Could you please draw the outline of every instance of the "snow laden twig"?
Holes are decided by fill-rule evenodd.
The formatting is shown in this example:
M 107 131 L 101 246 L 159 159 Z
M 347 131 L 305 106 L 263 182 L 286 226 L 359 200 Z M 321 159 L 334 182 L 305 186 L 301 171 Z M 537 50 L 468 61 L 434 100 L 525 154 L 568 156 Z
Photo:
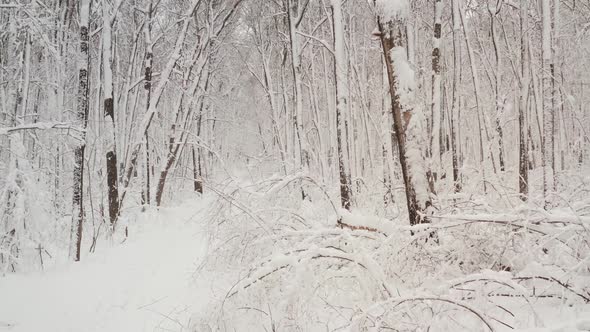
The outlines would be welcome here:
M 492 332 L 496 331 L 490 322 L 486 319 L 485 314 L 481 312 L 472 306 L 464 302 L 452 298 L 424 295 L 422 296 L 413 296 L 397 298 L 392 298 L 375 304 L 358 316 L 353 319 L 352 324 L 352 329 L 348 331 L 361 331 L 361 328 L 366 320 L 378 321 L 380 317 L 384 315 L 385 313 L 381 315 L 371 315 L 370 312 L 374 312 L 380 309 L 392 310 L 401 305 L 410 302 L 441 302 L 455 306 L 465 310 L 471 313 L 475 316 Z
M 287 186 L 292 182 L 300 180 L 303 180 L 315 185 L 322 192 L 333 209 L 339 220 L 341 217 L 340 213 L 333 201 L 331 197 L 325 189 L 324 187 L 319 184 L 316 180 L 309 176 L 302 173 L 296 173 L 289 176 L 284 177 L 284 178 L 274 185 L 267 191 L 267 195 L 273 195 Z
M 241 210 L 260 226 L 260 227 L 265 233 L 270 234 L 271 232 L 270 228 L 266 222 L 258 216 L 253 213 L 249 208 L 242 203 L 230 196 L 219 190 L 214 186 L 209 185 L 205 183 L 205 186 L 210 190 L 226 201 L 231 205 Z
M 321 248 L 313 246 L 305 249 L 299 249 L 275 255 L 268 259 L 260 266 L 251 270 L 247 277 L 241 280 L 230 289 L 226 298 L 230 298 L 242 291 L 250 287 L 277 272 L 296 265 L 303 262 L 320 259 L 335 259 L 347 263 L 352 263 L 368 271 L 371 276 L 380 284 L 385 292 L 391 297 L 395 290 L 385 281 L 385 275 L 381 272 L 377 271 L 377 265 L 368 258 L 349 253 L 339 248 L 333 246 L 329 246 Z
M 584 295 L 582 291 L 578 290 L 571 286 L 567 283 L 557 279 L 553 277 L 541 276 L 535 275 L 537 276 L 524 276 L 514 277 L 513 280 L 523 281 L 534 280 L 538 279 L 557 284 L 569 292 L 583 299 L 586 303 L 590 303 L 590 293 Z
M 71 130 L 78 133 L 83 131 L 81 129 L 71 123 L 59 122 L 40 122 L 38 123 L 24 124 L 16 126 L 0 128 L 0 135 L 9 135 L 17 132 L 23 130 L 41 130 L 54 129 Z

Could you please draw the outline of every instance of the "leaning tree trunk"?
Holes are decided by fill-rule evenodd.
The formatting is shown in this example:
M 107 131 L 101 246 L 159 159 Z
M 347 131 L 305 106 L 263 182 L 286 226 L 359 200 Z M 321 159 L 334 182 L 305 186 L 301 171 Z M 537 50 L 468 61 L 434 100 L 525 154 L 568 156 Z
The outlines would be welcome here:
M 399 157 L 405 186 L 407 205 L 410 225 L 414 225 L 431 222 L 427 217 L 427 211 L 432 204 L 429 197 L 428 184 L 424 168 L 424 160 L 421 150 L 425 142 L 421 130 L 421 121 L 423 117 L 419 108 L 413 109 L 414 98 L 411 91 L 415 86 L 413 71 L 407 59 L 406 47 L 407 41 L 404 35 L 406 18 L 402 17 L 403 13 L 384 13 L 384 8 L 381 8 L 378 18 L 379 35 L 381 40 L 389 81 L 389 86 L 393 119 L 398 146 Z
M 201 0 L 194 0 L 190 7 L 185 13 L 182 26 L 177 36 L 175 46 L 165 66 L 160 75 L 160 80 L 151 93 L 150 104 L 139 125 L 137 130 L 135 139 L 132 141 L 134 145 L 130 149 L 130 154 L 129 159 L 126 163 L 125 172 L 123 176 L 123 190 L 120 201 L 123 202 L 125 197 L 138 160 L 143 139 L 147 134 L 153 118 L 156 113 L 160 100 L 174 68 L 180 56 L 191 20 L 193 14 Z
M 160 174 L 156 187 L 156 205 L 160 206 L 164 191 L 167 178 L 176 161 L 184 147 L 188 134 L 189 127 L 192 125 L 194 108 L 193 103 L 197 96 L 197 91 L 200 86 L 202 90 L 202 94 L 198 96 L 199 102 L 198 107 L 200 116 L 202 114 L 206 93 L 207 93 L 211 76 L 209 69 L 204 72 L 206 65 L 210 64 L 212 54 L 202 56 L 206 58 L 200 58 L 198 54 L 194 55 L 193 63 L 185 74 L 184 86 L 188 85 L 191 73 L 196 63 L 200 59 L 197 74 L 187 92 L 188 98 L 186 113 L 184 116 L 183 127 L 178 141 L 175 136 L 176 124 L 179 123 L 183 102 L 181 98 L 176 111 L 176 119 L 170 130 L 169 145 L 169 153 L 165 165 Z M 200 84 L 204 76 L 205 84 Z
M 120 201 L 123 202 L 132 177 L 142 144 L 143 138 L 146 134 L 157 111 L 158 106 L 169 79 L 181 56 L 190 23 L 193 19 L 193 15 L 202 0 L 192 0 L 191 4 L 183 16 L 182 22 L 182 26 L 176 38 L 174 49 L 171 53 L 166 64 L 159 75 L 160 79 L 158 84 L 153 89 L 150 101 L 150 106 L 140 122 L 136 131 L 136 136 L 132 147 L 130 148 L 129 159 L 126 164 L 125 173 L 123 176 L 123 188 Z M 224 14 L 216 17 L 220 23 L 213 27 L 209 41 L 219 36 L 228 24 L 229 20 L 236 12 L 242 0 L 236 0 L 229 10 Z
M 345 52 L 344 33 L 342 11 L 342 5 L 341 0 L 332 0 L 331 2 L 333 13 L 334 35 L 335 57 L 335 73 L 336 78 L 335 82 L 336 98 L 336 124 L 337 144 L 338 162 L 340 185 L 340 195 L 342 208 L 349 210 L 351 209 L 351 194 L 350 185 L 348 180 L 350 177 L 345 162 L 343 146 L 343 133 L 342 128 L 344 127 L 343 116 L 348 107 L 348 100 L 349 96 L 348 92 L 348 63 Z
M 112 229 L 114 231 L 119 212 L 118 169 L 116 147 L 114 106 L 113 87 L 112 56 L 112 26 L 110 10 L 110 6 L 106 0 L 103 0 L 102 4 L 103 8 L 103 81 L 104 97 L 104 114 L 106 122 L 106 165 L 108 194 L 109 216 Z
M 73 185 L 72 217 L 73 219 L 71 231 L 70 254 L 70 259 L 76 261 L 80 260 L 82 234 L 84 214 L 83 203 L 83 188 L 84 158 L 86 142 L 86 136 L 85 131 L 87 126 L 89 105 L 88 94 L 88 71 L 89 61 L 88 50 L 89 42 L 88 26 L 91 0 L 81 0 L 79 5 L 80 9 L 80 48 L 77 61 L 79 68 L 79 83 L 77 99 L 77 106 L 76 119 L 81 129 L 79 145 L 75 147 L 74 156 Z

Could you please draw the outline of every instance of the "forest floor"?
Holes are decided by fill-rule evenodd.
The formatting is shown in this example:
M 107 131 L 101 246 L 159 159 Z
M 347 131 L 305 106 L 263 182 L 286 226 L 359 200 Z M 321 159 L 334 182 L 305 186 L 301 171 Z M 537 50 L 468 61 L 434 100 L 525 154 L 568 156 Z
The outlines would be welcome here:
M 30 332 L 41 331 L 185 331 L 193 314 L 199 311 L 199 305 L 205 305 L 210 286 L 196 280 L 198 267 L 206 255 L 207 247 L 203 210 L 194 204 L 190 209 L 181 207 L 138 213 L 139 217 L 128 225 L 132 237 L 121 244 L 114 240 L 109 244 L 101 244 L 94 254 L 86 255 L 80 263 L 64 263 L 39 272 L 23 274 L 9 274 L 0 279 L 0 331 Z
M 274 241 L 274 237 L 255 232 L 257 224 L 248 219 L 254 211 L 262 217 L 254 221 L 273 221 L 276 226 L 284 228 L 277 217 L 272 218 L 278 204 L 269 198 L 278 199 L 281 193 L 275 189 L 287 182 L 281 181 L 264 195 L 234 195 L 250 204 L 232 210 L 229 202 L 237 206 L 239 201 L 227 195 L 221 200 L 214 194 L 200 198 L 190 194 L 175 206 L 159 209 L 151 208 L 143 212 L 136 208 L 125 211 L 114 238 L 99 241 L 95 253 L 89 254 L 90 236 L 85 237 L 84 251 L 81 263 L 46 261 L 44 271 L 9 273 L 0 277 L 0 332 L 97 332 L 174 331 L 178 332 L 243 331 L 267 331 L 280 324 L 278 331 L 309 331 L 344 330 L 340 328 L 325 329 L 318 326 L 343 322 L 346 327 L 354 315 L 334 318 L 329 310 L 333 308 L 316 289 L 325 284 L 331 302 L 360 300 L 352 306 L 338 308 L 344 314 L 363 307 L 372 308 L 374 299 L 361 297 L 374 292 L 371 281 L 383 271 L 395 271 L 385 277 L 400 298 L 441 297 L 462 302 L 465 296 L 448 286 L 483 280 L 480 286 L 475 282 L 469 283 L 477 296 L 468 303 L 488 317 L 498 317 L 513 327 L 497 322 L 493 331 L 548 332 L 571 332 L 590 331 L 590 303 L 579 298 L 586 298 L 590 277 L 586 272 L 587 256 L 573 262 L 559 250 L 563 241 L 550 247 L 550 255 L 535 254 L 534 241 L 521 242 L 532 236 L 528 233 L 507 232 L 487 225 L 473 225 L 464 231 L 457 227 L 454 233 L 439 231 L 440 245 L 406 245 L 414 242 L 409 233 L 395 231 L 406 229 L 386 219 L 355 214 L 346 217 L 346 223 L 375 226 L 380 222 L 395 228 L 388 235 L 380 237 L 362 230 L 339 230 L 329 223 L 323 224 L 331 210 L 320 200 L 305 204 L 294 213 L 314 227 L 303 228 L 300 233 L 310 238 Z M 357 265 L 312 264 L 321 260 L 311 259 L 291 269 L 273 269 L 289 261 L 282 252 L 310 244 L 321 246 L 344 245 L 354 259 L 371 258 L 370 270 L 377 273 L 363 275 L 364 270 L 353 270 Z M 437 331 L 485 331 L 472 326 L 483 326 L 470 311 L 428 302 L 430 306 L 412 306 L 417 314 L 433 313 L 420 319 L 429 324 L 437 324 Z M 502 235 L 527 247 L 523 250 L 506 255 L 519 270 L 510 272 L 476 268 L 464 273 L 445 257 L 454 255 L 470 264 L 489 265 L 485 259 L 488 253 L 502 252 L 494 246 L 505 241 Z M 575 222 L 563 229 L 547 220 L 547 224 L 534 225 L 550 232 L 539 240 L 544 249 L 550 241 L 545 238 L 569 235 Z M 252 287 L 244 287 L 233 298 L 230 292 L 252 273 L 262 273 L 266 279 Z M 344 274 L 357 276 L 363 283 L 363 288 L 343 278 L 340 284 L 329 284 L 324 281 Z M 519 283 L 513 278 L 527 275 L 542 276 L 536 283 Z M 505 292 L 528 295 L 524 298 L 510 296 L 486 297 L 487 292 Z M 291 276 L 277 274 L 266 278 L 265 262 L 269 256 L 271 269 Z M 316 316 L 318 320 L 290 319 L 299 312 Z M 264 304 L 269 312 L 268 317 L 262 311 L 250 310 L 257 301 Z M 545 276 L 558 278 L 564 283 L 548 283 Z M 557 268 L 554 261 L 566 266 L 576 266 L 563 271 Z M 66 252 L 52 252 L 53 257 L 68 257 Z M 121 237 L 126 227 L 129 231 L 128 238 Z M 374 250 L 375 243 L 383 246 L 384 250 Z M 361 289 L 358 296 L 349 289 Z M 303 326 L 295 328 L 291 321 Z M 236 192 L 229 186 L 226 192 Z

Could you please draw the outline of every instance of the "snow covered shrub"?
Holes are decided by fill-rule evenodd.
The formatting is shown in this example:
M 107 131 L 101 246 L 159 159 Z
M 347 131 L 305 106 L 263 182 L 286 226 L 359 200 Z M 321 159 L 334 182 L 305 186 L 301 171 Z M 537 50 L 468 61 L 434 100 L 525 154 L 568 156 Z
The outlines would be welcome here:
M 387 331 L 492 331 L 543 326 L 554 317 L 578 317 L 577 308 L 589 310 L 590 294 L 590 248 L 589 219 L 574 212 L 546 213 L 533 207 L 499 211 L 473 203 L 479 199 L 471 195 L 463 202 L 455 196 L 454 206 L 462 206 L 465 213 L 456 208 L 439 209 L 431 224 L 410 227 L 404 218 L 390 219 L 369 214 L 335 209 L 329 192 L 306 176 L 295 175 L 283 178 L 275 177 L 254 183 L 227 182 L 214 210 L 219 211 L 212 230 L 216 259 L 207 263 L 206 269 L 224 273 L 225 290 L 219 294 L 219 301 L 210 313 L 209 326 L 218 331 Z M 303 183 L 312 200 L 300 203 L 294 199 Z M 559 307 L 559 315 L 549 309 Z
M 27 159 L 21 159 L 8 165 L 7 175 L 2 184 L 0 194 L 0 275 L 4 273 L 43 268 L 44 260 L 52 259 L 53 246 L 57 237 L 65 232 L 65 225 L 48 221 L 56 220 L 47 184 L 42 170 L 34 171 Z M 15 144 L 17 152 L 25 153 L 22 145 Z

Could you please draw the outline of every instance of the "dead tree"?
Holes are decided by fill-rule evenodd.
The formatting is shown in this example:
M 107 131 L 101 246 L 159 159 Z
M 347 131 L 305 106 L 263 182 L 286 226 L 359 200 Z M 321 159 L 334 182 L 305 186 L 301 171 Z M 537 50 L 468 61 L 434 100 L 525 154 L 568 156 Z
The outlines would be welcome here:
M 389 89 L 391 100 L 391 110 L 394 122 L 395 133 L 398 145 L 399 158 L 404 181 L 409 219 L 411 225 L 426 223 L 430 221 L 427 216 L 428 209 L 432 206 L 428 190 L 428 184 L 424 168 L 424 159 L 421 153 L 421 149 L 424 142 L 420 126 L 420 110 L 412 108 L 412 92 L 410 88 L 414 79 L 413 72 L 407 59 L 407 38 L 405 34 L 407 17 L 403 17 L 403 13 L 387 13 L 379 12 L 377 18 L 381 43 L 389 81 Z

